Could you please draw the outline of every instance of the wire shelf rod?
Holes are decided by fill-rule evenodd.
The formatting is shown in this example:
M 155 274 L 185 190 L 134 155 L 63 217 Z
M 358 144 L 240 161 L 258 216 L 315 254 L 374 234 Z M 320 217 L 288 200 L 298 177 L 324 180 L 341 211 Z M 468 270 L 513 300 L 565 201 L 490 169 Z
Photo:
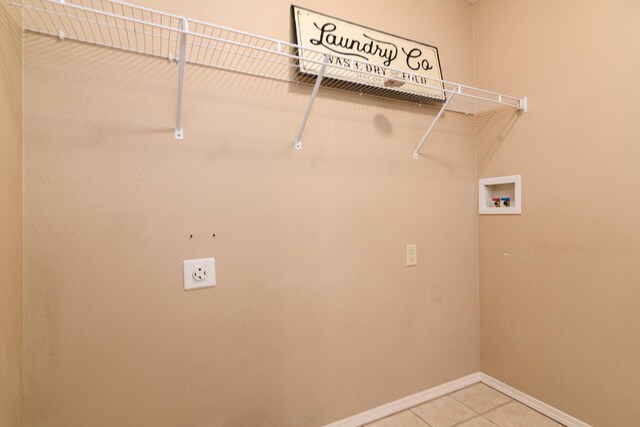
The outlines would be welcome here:
M 316 82 L 313 89 L 312 94 L 309 100 L 308 105 L 299 128 L 296 136 L 294 140 L 294 145 L 296 149 L 301 150 L 301 138 L 313 105 L 314 101 L 316 97 L 327 67 L 329 61 L 330 55 L 325 53 L 325 59 L 323 63 L 322 67 L 318 74 Z
M 434 128 L 436 124 L 441 117 L 444 113 L 449 103 L 453 100 L 455 95 L 451 95 L 443 105 L 437 114 L 424 135 L 418 144 L 415 148 L 413 154 L 414 159 L 417 160 L 419 157 L 419 151 Z
M 179 68 L 178 94 L 176 127 L 175 132 L 175 138 L 181 140 L 184 138 L 183 123 L 183 95 L 185 71 L 186 49 L 186 33 L 182 33 L 180 40 L 180 52 L 178 60 Z M 188 22 L 185 18 L 182 23 L 182 28 L 186 30 L 188 29 Z

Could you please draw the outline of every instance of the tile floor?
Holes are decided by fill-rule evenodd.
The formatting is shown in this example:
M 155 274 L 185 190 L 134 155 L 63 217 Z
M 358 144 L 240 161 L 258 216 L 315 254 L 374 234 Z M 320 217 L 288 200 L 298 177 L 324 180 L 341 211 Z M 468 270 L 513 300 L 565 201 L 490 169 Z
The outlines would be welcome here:
M 518 402 L 482 383 L 479 383 L 453 393 L 417 406 L 367 425 L 367 427 L 508 427 L 559 427 L 563 425 Z

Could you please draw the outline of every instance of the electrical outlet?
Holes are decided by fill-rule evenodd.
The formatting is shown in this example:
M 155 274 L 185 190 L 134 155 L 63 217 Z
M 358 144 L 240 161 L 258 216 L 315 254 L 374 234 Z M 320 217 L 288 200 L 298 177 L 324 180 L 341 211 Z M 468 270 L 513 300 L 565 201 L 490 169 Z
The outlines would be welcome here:
M 415 244 L 410 244 L 406 246 L 406 265 L 409 266 L 413 266 L 417 265 L 417 245 Z
M 183 261 L 184 289 L 187 290 L 210 287 L 214 287 L 216 285 L 215 264 L 215 258 L 207 258 L 201 259 L 187 260 Z

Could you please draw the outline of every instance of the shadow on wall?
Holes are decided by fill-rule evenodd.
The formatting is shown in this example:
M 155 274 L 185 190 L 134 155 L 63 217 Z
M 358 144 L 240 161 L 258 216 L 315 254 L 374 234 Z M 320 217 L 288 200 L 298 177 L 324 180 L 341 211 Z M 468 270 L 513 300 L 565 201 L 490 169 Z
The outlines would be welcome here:
M 475 126 L 476 130 L 478 149 L 478 169 L 481 170 L 492 157 L 499 148 L 515 124 L 522 114 L 521 111 L 510 109 L 494 111 L 476 116 Z
M 11 99 L 10 103 L 14 109 L 13 114 L 17 119 L 23 113 L 15 108 L 21 105 L 22 92 L 20 83 L 11 78 L 16 75 L 15 70 L 15 64 L 19 64 L 21 61 L 19 54 L 22 48 L 22 32 L 20 23 L 15 20 L 21 16 L 17 13 L 11 14 L 5 4 L 0 3 L 0 27 L 2 30 L 0 37 L 4 38 L 8 37 L 8 43 L 4 43 L 0 44 L 0 58 L 2 58 L 0 65 L 2 68 L 1 74 L 4 81 L 4 86 L 11 89 L 8 94 Z
M 375 127 L 379 134 L 385 136 L 389 136 L 393 135 L 393 127 L 391 123 L 387 117 L 381 114 L 375 114 L 373 122 Z
M 6 33 L 10 38 L 12 43 L 18 51 L 21 47 L 22 31 L 20 23 L 15 20 L 20 18 L 19 13 L 11 14 L 4 3 L 0 3 L 0 25 L 5 29 Z
M 60 62 L 63 58 L 67 70 L 71 65 L 73 73 L 96 75 L 106 67 L 111 66 L 110 70 L 115 69 L 121 71 L 117 74 L 133 71 L 140 77 L 157 80 L 174 82 L 174 68 L 177 80 L 177 69 L 172 62 L 143 54 L 134 54 L 113 48 L 102 46 L 97 47 L 89 43 L 81 42 L 68 39 L 61 41 L 56 37 L 42 34 L 27 33 L 25 40 L 25 50 L 36 52 L 39 59 L 43 61 L 44 65 L 61 67 Z
M 392 167 L 405 164 L 406 159 L 413 161 L 412 152 L 442 105 L 416 104 L 340 91 L 330 88 L 321 88 L 315 101 L 302 138 L 304 152 L 310 147 L 324 147 L 307 158 L 317 161 L 330 158 L 352 164 L 370 164 L 373 158 L 380 160 Z M 245 144 L 232 146 L 233 141 L 228 141 L 229 149 L 247 151 L 254 155 L 268 147 L 279 146 L 278 152 L 282 155 L 292 154 L 293 140 L 311 96 L 312 86 L 259 78 L 236 73 L 194 66 L 188 68 L 187 86 L 200 90 L 187 89 L 185 102 L 199 114 L 202 106 L 213 103 L 225 105 L 220 113 L 246 124 L 245 133 L 252 130 L 262 141 L 262 145 L 250 149 Z M 442 137 L 455 139 L 457 143 L 463 143 L 469 136 L 469 128 L 472 118 L 460 113 L 448 112 L 439 123 L 427 146 L 423 147 L 421 157 L 452 170 L 457 167 L 449 159 L 437 160 L 440 150 L 433 150 L 433 145 L 446 144 Z M 228 139 L 227 132 L 218 132 L 217 127 L 209 127 L 200 136 L 206 139 Z M 204 122 L 207 118 L 191 116 L 190 121 L 195 124 Z M 354 148 L 350 150 L 335 149 L 337 146 Z M 260 123 L 260 129 L 253 126 L 254 121 Z M 272 119 L 262 120 L 268 114 Z
M 290 152 L 295 134 L 310 99 L 312 86 L 308 84 L 299 84 L 266 78 L 259 78 L 245 73 L 188 65 L 185 86 L 185 111 L 192 107 L 197 115 L 201 109 L 194 107 L 212 104 L 224 105 L 224 111 L 220 111 L 221 116 L 231 114 L 234 119 L 247 124 L 246 129 L 256 132 L 255 137 L 273 139 L 269 142 L 280 145 L 283 152 Z M 357 145 L 362 152 L 370 148 L 372 138 L 398 147 L 394 149 L 405 150 L 405 144 L 412 149 L 437 113 L 442 104 L 418 104 L 368 96 L 361 96 L 356 92 L 349 92 L 322 87 L 315 101 L 303 137 L 303 148 L 308 143 L 326 144 L 326 140 L 347 142 L 352 146 Z M 437 132 L 455 133 L 460 132 L 453 123 L 468 120 L 464 115 L 451 113 L 443 123 L 450 122 L 452 126 L 440 126 Z M 227 133 L 218 133 L 214 126 L 199 136 L 206 138 L 224 138 Z M 315 142 L 308 140 L 308 129 L 317 128 L 319 123 L 325 123 L 321 130 L 322 136 L 315 131 Z M 256 129 L 252 124 L 255 119 L 264 116 L 266 112 L 274 118 L 268 121 L 260 120 L 262 128 Z M 189 120 L 199 123 L 207 119 L 192 115 Z M 358 161 L 363 159 L 359 156 L 349 161 Z M 416 133 L 408 139 L 407 134 Z
M 143 55 L 137 55 L 106 47 L 95 47 L 85 43 L 68 40 L 61 41 L 55 37 L 38 34 L 27 33 L 24 39 L 26 74 L 43 74 L 52 79 L 61 74 L 66 82 L 78 82 L 73 85 L 47 85 L 45 90 L 56 94 L 60 101 L 60 107 L 64 109 L 69 102 L 81 103 L 83 109 L 92 110 L 98 109 L 101 104 L 107 105 L 109 101 L 106 96 L 89 98 L 92 87 L 101 87 L 123 100 L 121 110 L 129 110 L 135 120 L 118 121 L 119 115 L 114 111 L 101 119 L 107 129 L 98 129 L 91 137 L 94 142 L 99 143 L 105 130 L 112 134 L 136 135 L 142 133 L 164 133 L 173 136 L 176 104 L 175 95 L 177 84 L 177 68 L 168 61 Z M 167 102 L 160 104 L 156 101 L 155 115 L 160 117 L 155 120 L 145 120 L 151 116 L 136 109 L 145 99 L 157 95 L 163 96 L 167 91 Z M 55 119 L 61 121 L 60 131 L 71 132 L 76 124 L 85 120 L 78 114 L 67 114 Z M 33 87 L 25 87 L 25 93 L 29 94 Z M 127 78 L 135 75 L 135 80 Z M 164 124 L 159 127 L 156 123 Z
M 63 89 L 61 85 L 46 86 L 58 98 L 82 110 L 106 111 L 93 121 L 90 141 L 94 145 L 107 142 L 111 148 L 120 142 L 128 151 L 136 138 L 151 134 L 157 135 L 153 141 L 173 142 L 177 100 L 178 68 L 175 63 L 164 59 L 70 40 L 60 41 L 57 37 L 28 34 L 24 39 L 29 69 L 38 74 L 50 76 L 61 75 L 67 81 L 78 82 Z M 212 157 L 222 154 L 280 157 L 291 155 L 294 137 L 308 103 L 312 87 L 250 76 L 244 74 L 197 66 L 188 65 L 186 69 L 184 101 L 184 123 L 187 142 Z M 382 161 L 392 168 L 412 158 L 411 153 L 442 105 L 416 104 L 338 91 L 321 89 L 303 136 L 303 148 L 312 147 L 316 149 L 310 158 L 319 161 L 326 157 L 367 163 Z M 440 153 L 441 146 L 468 142 L 470 117 L 449 111 L 438 124 L 434 133 L 421 152 L 421 157 L 452 172 L 456 167 L 447 154 Z M 55 119 L 64 133 L 84 128 L 81 115 L 64 115 Z M 122 100 L 116 111 L 112 107 L 118 99 Z

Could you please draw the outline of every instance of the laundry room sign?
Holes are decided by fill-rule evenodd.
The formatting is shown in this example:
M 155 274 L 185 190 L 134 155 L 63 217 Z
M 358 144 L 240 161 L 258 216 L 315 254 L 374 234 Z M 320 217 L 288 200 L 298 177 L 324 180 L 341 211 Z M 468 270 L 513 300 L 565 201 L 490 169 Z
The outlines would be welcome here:
M 300 47 L 299 71 L 304 74 L 319 75 L 325 54 L 329 54 L 327 67 L 324 76 L 330 79 L 384 89 L 388 94 L 403 93 L 442 101 L 446 98 L 443 90 L 442 75 L 438 52 L 436 47 L 392 35 L 293 5 L 292 10 L 295 26 L 296 42 Z

